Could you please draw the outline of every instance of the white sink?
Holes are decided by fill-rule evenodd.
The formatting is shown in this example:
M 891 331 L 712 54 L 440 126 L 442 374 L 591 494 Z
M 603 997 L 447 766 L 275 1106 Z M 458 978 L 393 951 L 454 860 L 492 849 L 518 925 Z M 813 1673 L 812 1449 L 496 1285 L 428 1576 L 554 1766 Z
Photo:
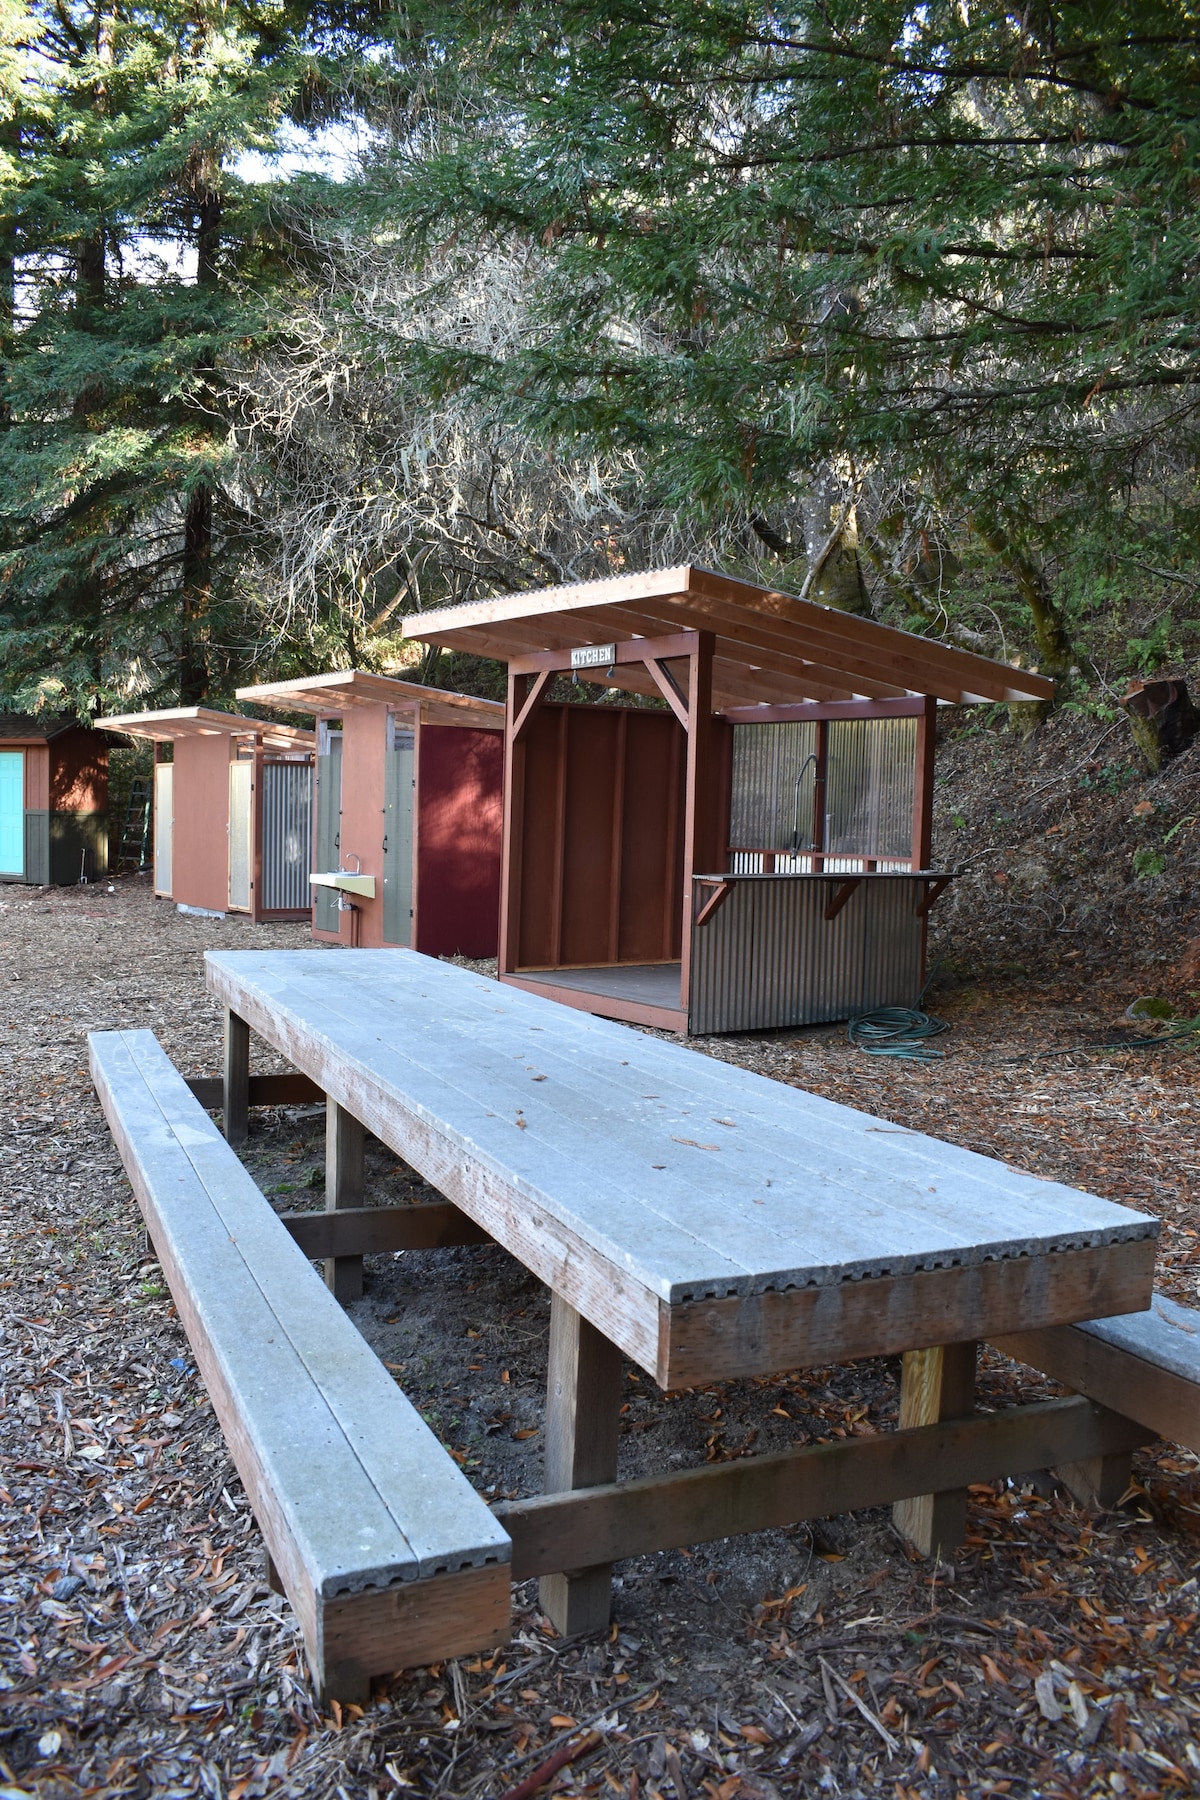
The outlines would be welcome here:
M 365 898 L 374 899 L 376 894 L 376 880 L 375 876 L 342 870 L 325 873 L 314 873 L 309 876 L 310 885 L 318 887 L 328 888 Z

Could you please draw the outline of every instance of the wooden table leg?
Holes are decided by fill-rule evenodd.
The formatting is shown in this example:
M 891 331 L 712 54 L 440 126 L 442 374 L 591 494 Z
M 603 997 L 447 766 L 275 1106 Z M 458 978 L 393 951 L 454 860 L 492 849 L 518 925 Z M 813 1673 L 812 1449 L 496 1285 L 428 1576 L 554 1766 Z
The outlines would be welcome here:
M 977 1344 L 971 1342 L 904 1352 L 902 1366 L 899 1423 L 901 1430 L 970 1416 L 973 1408 Z M 965 1488 L 898 1501 L 893 1506 L 893 1521 L 902 1535 L 927 1557 L 951 1550 L 962 1542 L 965 1532 L 967 1496 Z
M 1085 1507 L 1105 1509 L 1116 1507 L 1129 1487 L 1132 1477 L 1132 1452 L 1120 1451 L 1099 1456 L 1082 1461 L 1057 1466 L 1053 1472 L 1078 1502 Z
M 621 1355 L 617 1348 L 556 1293 L 552 1295 L 546 1418 L 544 1492 L 559 1492 L 609 1483 L 616 1479 L 621 1385 Z M 573 1636 L 607 1627 L 611 1608 L 611 1563 L 542 1577 L 538 1586 L 541 1607 L 564 1636 Z
M 326 1099 L 326 1150 L 325 1195 L 327 1211 L 362 1206 L 364 1192 L 364 1128 L 360 1122 L 331 1098 Z M 361 1297 L 363 1290 L 363 1257 L 359 1256 L 327 1257 L 324 1261 L 325 1283 L 343 1305 Z
M 250 1029 L 246 1021 L 226 1007 L 224 1015 L 223 1054 L 223 1122 L 226 1139 L 231 1146 L 239 1146 L 245 1142 L 248 1134 L 249 1077 L 249 1053 Z

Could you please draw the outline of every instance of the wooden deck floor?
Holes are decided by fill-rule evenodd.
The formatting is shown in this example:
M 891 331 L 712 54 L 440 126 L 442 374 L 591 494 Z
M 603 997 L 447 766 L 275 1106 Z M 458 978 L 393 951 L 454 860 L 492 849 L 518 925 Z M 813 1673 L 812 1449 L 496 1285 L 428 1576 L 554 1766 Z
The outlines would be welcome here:
M 531 991 L 596 1014 L 630 1022 L 657 1025 L 667 1029 L 686 1031 L 687 1016 L 681 1006 L 681 964 L 675 962 L 662 964 L 620 965 L 526 971 L 502 979 Z

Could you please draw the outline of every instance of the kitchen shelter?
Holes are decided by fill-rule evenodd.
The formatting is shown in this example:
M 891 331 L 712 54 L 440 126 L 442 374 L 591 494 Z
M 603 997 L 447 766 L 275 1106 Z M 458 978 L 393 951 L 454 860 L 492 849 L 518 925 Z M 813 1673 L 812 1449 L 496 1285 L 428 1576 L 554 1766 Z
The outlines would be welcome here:
M 108 867 L 108 740 L 102 731 L 81 724 L 74 718 L 0 713 L 0 881 L 45 885 L 67 885 L 104 876 Z
M 288 712 L 312 713 L 317 729 L 313 930 L 317 939 L 364 947 L 401 946 L 433 955 L 490 956 L 496 954 L 502 824 L 504 704 L 363 671 L 336 671 L 322 675 L 240 688 L 237 698 Z
M 682 1032 L 713 1033 L 836 1020 L 885 1005 L 915 1005 L 923 985 L 928 914 L 953 872 L 930 867 L 936 705 L 1045 700 L 1054 684 L 1038 674 L 702 568 L 684 566 L 487 599 L 414 616 L 405 622 L 406 636 L 507 662 L 505 818 L 499 957 L 500 978 L 593 1013 Z M 552 698 L 562 677 L 602 689 L 599 705 Z
M 309 879 L 312 832 L 312 769 L 315 738 L 311 731 L 199 706 L 110 716 L 101 722 L 106 728 L 151 741 L 155 747 L 153 803 L 153 893 L 174 900 L 180 910 L 220 915 L 230 911 L 249 914 L 254 923 L 307 917 L 311 907 Z

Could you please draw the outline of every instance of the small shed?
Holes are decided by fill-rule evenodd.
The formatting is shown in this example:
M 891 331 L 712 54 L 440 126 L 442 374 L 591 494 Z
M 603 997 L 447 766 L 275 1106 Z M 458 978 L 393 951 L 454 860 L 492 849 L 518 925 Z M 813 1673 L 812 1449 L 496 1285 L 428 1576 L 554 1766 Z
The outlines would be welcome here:
M 108 741 L 102 731 L 83 726 L 74 718 L 52 718 L 0 713 L 0 881 L 45 885 L 66 885 L 108 874 Z
M 682 1032 L 711 1033 L 835 1020 L 882 1005 L 915 1005 L 923 985 L 928 911 L 953 875 L 930 867 L 936 705 L 941 702 L 1042 700 L 1053 684 L 1039 675 L 711 571 L 685 566 L 496 598 L 422 614 L 404 623 L 410 638 L 507 661 L 506 812 L 499 960 L 501 978 L 584 1010 Z M 553 683 L 564 675 L 604 690 L 601 705 L 551 700 Z
M 317 729 L 314 934 L 318 939 L 368 947 L 410 947 L 431 955 L 491 956 L 496 954 L 502 825 L 504 705 L 371 673 L 347 671 L 238 689 L 238 698 L 284 711 L 313 713 Z
M 154 892 L 185 910 L 222 915 L 229 911 L 249 914 L 254 922 L 308 917 L 311 905 L 309 890 L 314 734 L 305 730 L 199 706 L 113 716 L 102 721 L 106 728 L 154 743 L 153 844 Z

